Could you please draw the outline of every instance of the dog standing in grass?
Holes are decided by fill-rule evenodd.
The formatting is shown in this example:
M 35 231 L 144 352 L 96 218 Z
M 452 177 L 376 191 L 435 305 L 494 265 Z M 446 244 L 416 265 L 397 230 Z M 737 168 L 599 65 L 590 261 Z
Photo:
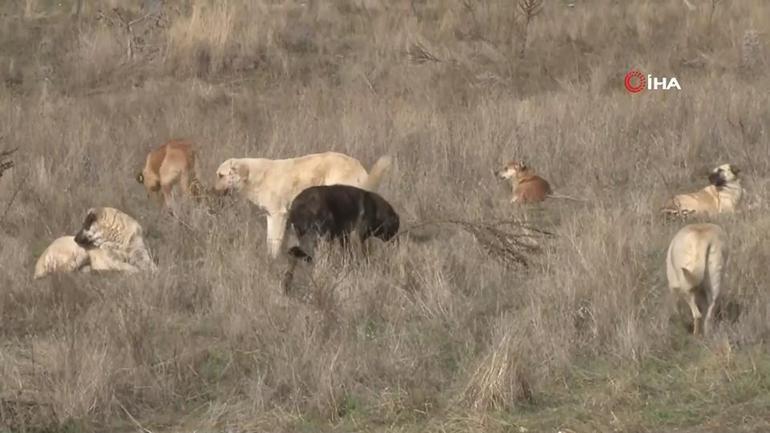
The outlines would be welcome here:
M 178 184 L 184 195 L 198 199 L 204 195 L 205 191 L 196 173 L 196 154 L 191 142 L 180 140 L 171 140 L 152 150 L 147 156 L 144 168 L 136 177 L 137 182 L 144 185 L 149 197 L 155 197 L 156 201 L 170 208 L 172 188 Z
M 666 271 L 669 288 L 674 294 L 684 297 L 692 313 L 693 319 L 693 334 L 698 335 L 706 335 L 709 331 L 710 324 L 713 318 L 715 305 L 720 294 L 722 277 L 728 256 L 728 242 L 726 233 L 720 226 L 709 223 L 687 224 L 675 234 L 668 249 L 666 259 Z
M 289 207 L 295 197 L 305 189 L 313 186 L 339 184 L 356 186 L 369 191 L 376 190 L 383 175 L 391 165 L 391 158 L 387 156 L 380 157 L 368 173 L 361 163 L 355 158 L 336 152 L 326 152 L 288 159 L 234 158 L 224 161 L 217 170 L 217 177 L 214 190 L 221 194 L 238 193 L 267 212 L 267 245 L 272 258 L 278 257 L 283 241 Z
M 298 260 L 311 262 L 319 238 L 326 238 L 339 241 L 343 247 L 347 247 L 351 236 L 355 235 L 362 243 L 372 236 L 387 242 L 395 237 L 400 227 L 400 219 L 393 207 L 379 194 L 349 185 L 323 185 L 306 188 L 293 200 L 288 215 L 287 230 L 296 238 L 298 245 L 291 246 L 288 250 L 290 264 L 283 281 L 284 290 L 289 292 Z
M 398 232 L 400 223 L 399 216 L 388 202 L 378 194 L 348 185 L 332 185 L 330 186 L 316 186 L 303 190 L 293 201 L 289 210 L 287 229 L 293 230 L 300 245 L 291 247 L 288 252 L 293 257 L 310 261 L 318 238 L 325 237 L 340 241 L 343 246 L 347 245 L 350 236 L 355 234 L 362 243 L 370 237 L 376 237 L 384 241 L 392 239 Z

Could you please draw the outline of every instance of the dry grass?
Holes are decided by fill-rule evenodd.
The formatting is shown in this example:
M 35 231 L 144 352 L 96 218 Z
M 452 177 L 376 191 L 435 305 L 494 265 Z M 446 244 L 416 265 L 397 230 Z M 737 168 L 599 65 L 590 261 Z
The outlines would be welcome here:
M 0 181 L 0 210 L 8 209 L 0 224 L 0 424 L 14 431 L 132 431 L 141 426 L 152 431 L 577 431 L 762 431 L 770 418 L 769 295 L 770 94 L 768 77 L 770 4 L 762 0 L 712 3 L 652 1 L 546 1 L 527 18 L 519 2 L 503 0 L 334 0 L 314 2 L 273 1 L 93 2 L 29 0 L 0 5 L 0 132 L 4 148 L 20 147 Z M 310 298 L 284 296 L 280 284 L 286 263 L 267 260 L 263 217 L 241 200 L 212 215 L 194 205 L 182 206 L 177 220 L 157 211 L 133 178 L 148 150 L 167 139 L 187 137 L 197 143 L 203 183 L 211 184 L 216 166 L 229 156 L 289 157 L 322 150 L 344 151 L 370 165 L 383 153 L 397 160 L 380 189 L 409 226 L 436 220 L 470 223 L 433 226 L 391 245 L 375 244 L 368 259 L 349 260 L 332 251 L 305 273 Z M 725 304 L 741 315 L 719 323 L 712 337 L 699 342 L 687 336 L 682 315 L 671 316 L 663 265 L 665 247 L 682 222 L 663 222 L 656 210 L 668 194 L 701 187 L 706 170 L 728 161 L 743 168 L 748 204 L 738 215 L 717 218 L 732 238 Z M 33 262 L 52 239 L 76 232 L 87 208 L 114 205 L 141 221 L 161 271 L 155 276 L 75 275 L 32 282 Z M 496 182 L 491 169 L 511 157 L 525 158 L 563 194 L 589 199 L 588 203 L 553 201 L 526 209 L 510 206 L 508 185 Z M 556 234 L 540 241 L 526 268 L 494 260 L 517 240 L 483 222 L 515 220 Z M 677 76 L 683 91 L 627 94 L 622 77 L 632 67 L 657 76 Z

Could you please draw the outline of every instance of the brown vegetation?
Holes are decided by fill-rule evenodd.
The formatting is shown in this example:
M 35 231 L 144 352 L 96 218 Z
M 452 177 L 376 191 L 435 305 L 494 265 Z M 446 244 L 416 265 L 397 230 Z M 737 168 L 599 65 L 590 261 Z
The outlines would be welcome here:
M 768 75 L 770 4 L 764 0 L 723 2 L 629 1 L 546 1 L 527 16 L 516 0 L 141 1 L 24 1 L 0 3 L 0 131 L 6 147 L 20 147 L 0 184 L 0 388 L 0 423 L 15 431 L 47 426 L 64 431 L 214 431 L 304 431 L 537 432 L 767 430 L 770 381 L 769 259 L 770 79 Z M 330 150 L 345 152 L 369 165 L 380 155 L 393 154 L 395 163 L 379 190 L 400 214 L 406 228 L 426 220 L 487 221 L 518 219 L 553 233 L 527 268 L 493 261 L 471 233 L 447 225 L 391 245 L 377 245 L 367 260 L 351 261 L 331 252 L 298 278 L 311 302 L 284 296 L 280 287 L 283 265 L 266 259 L 263 218 L 243 200 L 214 215 L 189 202 L 173 219 L 146 200 L 144 189 L 132 180 L 151 148 L 177 135 L 191 138 L 198 150 L 201 181 L 211 186 L 217 165 L 230 156 L 290 157 Z M 666 247 L 681 223 L 662 222 L 656 211 L 670 194 L 701 186 L 705 171 L 725 162 L 741 166 L 747 205 L 737 214 L 715 217 L 731 237 L 731 257 L 723 283 L 725 304 L 741 315 L 717 322 L 711 337 L 700 340 L 687 335 L 679 313 L 670 321 L 664 262 Z M 54 238 L 76 232 L 85 209 L 109 205 L 130 213 L 145 227 L 146 243 L 160 263 L 157 275 L 69 275 L 32 282 L 35 259 Z M 497 182 L 489 170 L 511 154 L 527 159 L 560 192 L 588 199 L 588 203 L 553 201 L 526 208 L 510 206 L 507 186 Z M 631 68 L 680 80 L 682 91 L 628 94 L 622 76 Z

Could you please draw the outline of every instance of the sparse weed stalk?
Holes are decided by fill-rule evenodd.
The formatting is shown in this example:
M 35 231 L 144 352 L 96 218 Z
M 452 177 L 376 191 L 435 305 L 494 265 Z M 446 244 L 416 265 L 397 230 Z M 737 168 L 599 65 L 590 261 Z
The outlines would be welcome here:
M 523 21 L 523 25 L 519 51 L 519 56 L 523 58 L 525 55 L 529 38 L 530 26 L 534 18 L 542 12 L 544 5 L 544 0 L 518 0 L 518 7 Z

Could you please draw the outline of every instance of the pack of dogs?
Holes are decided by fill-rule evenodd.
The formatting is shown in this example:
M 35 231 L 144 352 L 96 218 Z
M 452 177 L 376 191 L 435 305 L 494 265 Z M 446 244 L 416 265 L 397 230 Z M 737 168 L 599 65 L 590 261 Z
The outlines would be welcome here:
M 317 243 L 321 238 L 336 241 L 346 249 L 352 236 L 363 242 L 372 237 L 388 242 L 395 238 L 400 228 L 399 215 L 390 203 L 376 192 L 393 159 L 387 155 L 380 157 L 368 172 L 358 159 L 336 152 L 317 153 L 288 159 L 238 158 L 226 159 L 217 169 L 213 188 L 205 189 L 196 172 L 196 154 L 192 142 L 181 140 L 171 140 L 149 152 L 142 170 L 136 177 L 137 182 L 143 185 L 149 198 L 170 209 L 173 188 L 177 187 L 185 197 L 199 202 L 209 196 L 233 195 L 246 199 L 266 212 L 266 242 L 269 256 L 276 259 L 284 250 L 293 268 L 298 261 L 312 262 Z M 102 207 L 88 210 L 79 231 L 73 236 L 63 236 L 53 241 L 38 258 L 34 271 L 35 280 L 57 272 L 121 271 L 130 273 L 154 272 L 157 268 L 144 241 L 142 227 L 134 218 L 115 208 Z M 728 255 L 728 239 L 724 230 L 714 223 L 690 223 L 681 228 L 671 240 L 666 256 L 665 268 L 670 292 L 685 300 L 692 313 L 694 335 L 705 335 L 712 320 Z M 743 195 L 738 169 L 729 163 L 715 167 L 708 177 L 709 185 L 696 192 L 674 195 L 660 210 L 663 215 L 684 218 L 694 215 L 709 216 L 735 212 Z M 512 204 L 526 205 L 552 199 L 582 200 L 554 193 L 549 183 L 524 161 L 513 159 L 494 172 L 494 176 L 511 182 Z M 293 245 L 284 240 L 289 232 Z

